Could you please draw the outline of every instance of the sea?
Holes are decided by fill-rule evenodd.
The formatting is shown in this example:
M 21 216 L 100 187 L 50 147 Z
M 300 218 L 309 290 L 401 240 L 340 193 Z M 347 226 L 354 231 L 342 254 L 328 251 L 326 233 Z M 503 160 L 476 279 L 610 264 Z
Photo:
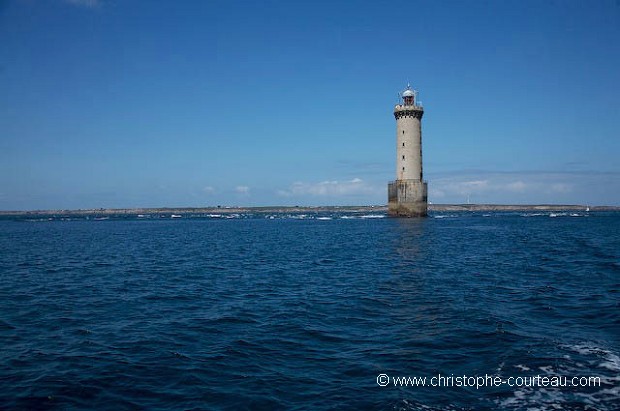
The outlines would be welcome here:
M 380 211 L 361 212 L 260 213 L 177 216 L 6 218 L 0 221 L 0 410 L 574 410 L 620 410 L 620 212 L 435 212 L 423 219 L 391 219 Z M 548 378 L 580 385 L 541 385 Z

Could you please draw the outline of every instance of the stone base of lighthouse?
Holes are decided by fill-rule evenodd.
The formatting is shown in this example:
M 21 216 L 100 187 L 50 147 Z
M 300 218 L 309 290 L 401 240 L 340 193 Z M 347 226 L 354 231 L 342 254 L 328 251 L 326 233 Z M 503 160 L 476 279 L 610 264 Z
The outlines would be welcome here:
M 398 180 L 388 183 L 388 215 L 392 217 L 423 217 L 427 215 L 428 202 L 427 197 L 427 183 L 419 180 Z

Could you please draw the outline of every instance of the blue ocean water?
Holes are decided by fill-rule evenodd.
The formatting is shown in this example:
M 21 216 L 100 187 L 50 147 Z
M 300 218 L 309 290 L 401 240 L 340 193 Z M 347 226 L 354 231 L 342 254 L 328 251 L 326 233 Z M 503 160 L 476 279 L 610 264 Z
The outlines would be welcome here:
M 112 219 L 105 221 L 0 221 L 0 409 L 97 409 L 208 410 L 227 409 L 360 410 L 620 410 L 620 213 L 436 213 L 425 219 L 387 219 L 380 214 L 236 215 L 232 218 Z M 377 375 L 397 376 L 480 375 L 515 376 L 600 376 L 600 387 L 424 387 L 378 386 Z

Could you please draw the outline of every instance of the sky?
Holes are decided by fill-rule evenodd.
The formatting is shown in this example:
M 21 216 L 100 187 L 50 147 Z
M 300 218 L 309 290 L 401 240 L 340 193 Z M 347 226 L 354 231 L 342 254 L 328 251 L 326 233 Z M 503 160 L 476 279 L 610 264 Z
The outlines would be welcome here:
M 425 111 L 422 123 L 424 170 L 431 203 L 565 204 L 620 205 L 620 1 L 388 1 L 66 0 L 0 0 L 0 210 L 107 208 L 298 205 L 378 205 L 387 203 L 387 182 L 395 178 L 396 140 L 393 108 L 407 83 L 417 90 Z

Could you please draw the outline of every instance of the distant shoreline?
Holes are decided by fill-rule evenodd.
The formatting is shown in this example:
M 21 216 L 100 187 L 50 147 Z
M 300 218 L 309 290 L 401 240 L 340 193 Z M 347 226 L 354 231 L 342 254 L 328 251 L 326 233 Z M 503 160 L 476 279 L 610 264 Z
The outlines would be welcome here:
M 151 208 L 121 208 L 117 209 L 111 208 L 66 210 L 40 210 L 18 211 L 0 211 L 0 216 L 90 216 L 131 215 L 194 214 L 227 214 L 250 213 L 300 213 L 333 212 L 387 212 L 387 206 L 382 205 L 374 206 L 277 206 L 255 207 L 229 207 L 225 206 L 207 207 L 173 207 Z M 585 211 L 588 206 L 584 205 L 551 205 L 547 204 L 535 205 L 470 204 L 429 204 L 429 211 L 434 212 L 478 211 L 482 212 L 489 211 Z M 590 206 L 589 211 L 620 211 L 620 206 Z

